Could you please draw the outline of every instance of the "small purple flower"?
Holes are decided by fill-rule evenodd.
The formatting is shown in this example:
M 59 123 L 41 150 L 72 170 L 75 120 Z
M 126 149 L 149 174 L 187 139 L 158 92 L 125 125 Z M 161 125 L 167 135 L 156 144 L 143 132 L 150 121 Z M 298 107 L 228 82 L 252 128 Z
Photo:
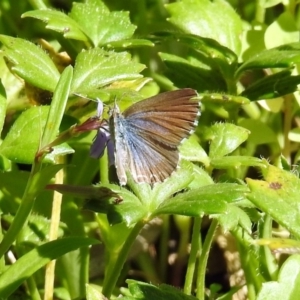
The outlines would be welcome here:
M 105 148 L 106 146 L 108 153 L 109 165 L 114 165 L 115 161 L 114 156 L 114 143 L 112 139 L 111 140 L 111 135 L 109 129 L 109 125 L 107 121 L 103 120 L 101 123 L 101 127 L 98 131 L 94 141 L 90 149 L 90 156 L 97 159 L 103 156 Z M 101 117 L 103 112 L 103 102 L 98 99 L 97 98 L 98 102 L 97 111 L 98 117 Z

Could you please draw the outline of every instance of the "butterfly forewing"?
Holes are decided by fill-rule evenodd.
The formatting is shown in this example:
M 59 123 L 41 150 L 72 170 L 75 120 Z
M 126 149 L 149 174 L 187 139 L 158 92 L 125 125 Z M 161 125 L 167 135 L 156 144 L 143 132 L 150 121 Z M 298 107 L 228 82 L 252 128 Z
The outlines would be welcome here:
M 160 182 L 167 178 L 176 168 L 179 159 L 178 146 L 182 140 L 190 135 L 197 123 L 197 118 L 199 114 L 199 102 L 190 99 L 197 96 L 196 92 L 191 89 L 182 89 L 182 90 L 167 92 L 144 100 L 134 104 L 122 113 L 121 115 L 116 105 L 112 112 L 114 130 L 115 150 L 115 154 L 117 174 L 121 184 L 126 184 L 127 180 L 126 175 L 126 170 L 130 171 L 135 181 L 151 183 Z

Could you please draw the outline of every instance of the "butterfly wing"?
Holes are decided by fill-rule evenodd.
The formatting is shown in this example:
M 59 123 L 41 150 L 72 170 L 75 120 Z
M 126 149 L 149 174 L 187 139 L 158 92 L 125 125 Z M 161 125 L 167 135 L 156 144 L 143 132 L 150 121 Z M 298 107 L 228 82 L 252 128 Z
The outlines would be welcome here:
M 190 99 L 198 95 L 191 89 L 180 90 L 163 93 L 136 103 L 127 109 L 122 115 L 118 113 L 114 113 L 114 126 L 116 153 L 115 155 L 116 161 L 117 174 L 121 184 L 126 184 L 127 180 L 126 175 L 126 170 L 128 169 L 136 182 L 144 182 L 151 183 L 160 182 L 167 178 L 177 167 L 179 158 L 178 147 L 182 140 L 190 135 L 192 131 L 197 124 L 196 120 L 199 114 L 199 102 Z

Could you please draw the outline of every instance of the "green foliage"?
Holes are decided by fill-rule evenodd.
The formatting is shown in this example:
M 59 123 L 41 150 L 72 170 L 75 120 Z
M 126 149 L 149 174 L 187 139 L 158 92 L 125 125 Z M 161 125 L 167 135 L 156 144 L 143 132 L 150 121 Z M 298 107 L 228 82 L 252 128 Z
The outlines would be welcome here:
M 2 35 L 1 34 L 0 39 L 1 43 L 5 46 L 4 54 L 11 64 L 10 68 L 12 72 L 19 76 L 27 82 L 35 86 L 45 90 L 54 91 L 56 85 L 59 79 L 59 73 L 53 62 L 47 54 L 43 50 L 32 43 L 28 41 L 18 38 L 14 38 Z
M 241 265 L 248 299 L 298 299 L 299 257 L 294 254 L 281 264 L 274 260 L 273 253 L 298 253 L 300 236 L 299 201 L 300 188 L 299 173 L 299 97 L 298 93 L 300 46 L 298 41 L 299 17 L 297 1 L 202 1 L 193 0 L 173 1 L 70 0 L 54 8 L 50 2 L 31 1 L 16 5 L 13 1 L 3 0 L 0 4 L 1 81 L 0 86 L 0 208 L 1 212 L 0 275 L 0 299 L 30 298 L 87 299 L 114 298 L 121 294 L 121 299 L 229 299 L 243 287 L 218 281 L 214 276 L 210 285 L 206 271 L 225 263 L 224 278 L 231 278 L 232 265 Z M 177 169 L 163 182 L 152 185 L 135 183 L 130 173 L 125 188 L 118 185 L 113 166 L 109 166 L 106 152 L 100 160 L 90 159 L 89 152 L 101 120 L 97 117 L 97 103 L 105 103 L 103 118 L 107 118 L 109 108 L 117 102 L 121 110 L 140 100 L 163 91 L 187 87 L 195 89 L 201 102 L 201 115 L 195 132 L 179 147 L 181 159 Z M 227 254 L 229 249 L 236 258 L 233 263 L 210 250 L 214 242 Z M 43 266 L 57 258 L 55 278 L 44 274 Z M 283 232 L 288 232 L 293 238 L 275 238 Z M 88 237 L 100 239 L 102 244 L 95 246 L 96 240 Z M 212 268 L 209 260 L 217 262 Z
M 299 294 L 298 286 L 297 282 L 299 281 L 299 265 L 300 267 L 299 255 L 295 255 L 287 259 L 287 260 L 282 267 L 279 275 L 278 282 L 267 282 L 263 287 L 258 296 L 258 300 L 275 298 L 279 297 L 281 299 L 296 299 Z M 291 282 L 296 284 L 292 288 L 290 284 Z

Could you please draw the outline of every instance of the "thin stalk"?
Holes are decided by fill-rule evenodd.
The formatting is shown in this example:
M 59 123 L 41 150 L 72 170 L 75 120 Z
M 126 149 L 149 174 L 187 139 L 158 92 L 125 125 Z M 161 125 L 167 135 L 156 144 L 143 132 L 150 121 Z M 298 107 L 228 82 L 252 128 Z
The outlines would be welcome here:
M 178 235 L 180 236 L 179 241 L 177 253 L 177 256 L 173 270 L 172 283 L 172 285 L 176 286 L 180 286 L 181 284 L 181 280 L 185 265 L 186 265 L 187 257 L 188 246 L 190 238 L 190 231 L 192 223 L 192 219 L 191 217 L 176 215 L 174 217 L 175 224 L 176 224 L 180 234 Z
M 264 6 L 265 1 L 263 0 L 256 0 L 256 8 L 255 17 L 255 21 L 262 24 L 264 23 L 265 19 L 266 8 Z
M 149 252 L 146 252 L 142 251 L 137 257 L 137 262 L 139 266 L 143 273 L 143 275 L 148 282 L 159 284 L 161 281 L 159 276 L 157 272 L 156 265 L 153 260 L 149 254 Z
M 170 231 L 170 216 L 168 215 L 163 215 L 162 218 L 163 222 L 162 229 L 160 237 L 159 258 L 159 272 L 161 281 L 164 282 L 166 281 L 167 266 L 168 246 L 168 242 Z
M 28 290 L 30 295 L 30 299 L 35 300 L 42 300 L 41 295 L 40 297 L 39 291 L 36 285 L 36 283 L 33 277 L 29 277 L 26 281 Z
M 201 300 L 205 300 L 205 279 L 207 263 L 209 255 L 209 252 L 218 223 L 217 219 L 213 219 L 210 226 L 204 241 L 202 249 L 202 252 L 199 259 L 198 269 L 197 280 L 197 290 L 196 297 Z
M 188 295 L 191 295 L 192 291 L 193 278 L 194 276 L 197 258 L 198 256 L 201 252 L 201 227 L 202 219 L 199 217 L 195 218 L 194 217 L 193 231 L 192 235 L 191 248 L 190 255 L 188 261 L 187 270 L 185 280 L 184 289 L 184 293 Z
M 108 184 L 109 182 L 109 174 L 108 159 L 107 150 L 106 148 L 104 154 L 99 161 L 100 177 L 100 182 L 103 184 Z
M 119 250 L 114 253 L 110 252 L 109 258 L 109 262 L 106 271 L 103 286 L 102 292 L 105 297 L 110 298 L 114 288 L 115 288 L 118 279 L 121 273 L 123 267 L 128 257 L 129 252 L 137 236 L 144 225 L 144 222 L 138 222 L 133 228 L 129 234 L 126 240 L 120 250 Z
M 289 163 L 291 163 L 291 143 L 289 137 L 288 139 L 288 135 L 291 129 L 292 119 L 292 104 L 293 100 L 294 100 L 292 95 L 286 95 L 284 98 L 285 102 L 284 117 L 283 131 L 284 139 L 284 146 L 282 150 L 282 153 Z
M 0 257 L 2 257 L 12 244 L 15 240 L 20 231 L 20 228 L 23 228 L 25 225 L 28 217 L 33 207 L 34 203 L 37 193 L 37 187 L 34 181 L 34 176 L 40 168 L 40 164 L 39 163 L 33 164 L 31 172 L 26 186 L 21 204 L 18 209 L 13 221 L 5 235 L 0 245 Z
M 240 257 L 241 265 L 244 272 L 245 277 L 248 290 L 248 300 L 256 299 L 257 293 L 261 288 L 262 284 L 265 280 L 263 276 L 258 272 L 259 268 L 259 263 L 257 259 L 257 254 L 252 250 L 253 246 L 251 242 L 253 238 L 247 234 L 243 229 L 239 228 L 238 229 L 232 230 L 231 234 L 232 233 L 238 243 L 237 242 Z
M 268 281 L 276 281 L 278 277 L 278 264 L 274 261 L 274 257 L 269 248 L 269 247 L 265 246 L 261 246 L 258 251 L 260 258 L 259 260 L 260 264 L 260 272 L 264 277 Z M 263 218 L 258 224 L 258 226 L 259 238 L 268 239 L 272 237 L 272 218 L 267 213 Z
M 51 222 L 49 236 L 49 241 L 56 240 L 58 236 L 58 232 L 59 228 L 61 212 L 62 196 L 62 194 L 55 191 L 53 197 L 52 211 L 51 218 Z M 55 265 L 56 261 L 52 260 L 51 262 L 47 264 L 46 269 L 45 283 L 44 287 L 45 291 L 44 296 L 44 300 L 52 300 L 53 298 L 54 287 L 55 271 Z M 55 183 L 60 184 L 64 183 L 63 182 L 64 176 L 64 172 L 65 171 L 61 170 L 56 174 L 55 179 Z

